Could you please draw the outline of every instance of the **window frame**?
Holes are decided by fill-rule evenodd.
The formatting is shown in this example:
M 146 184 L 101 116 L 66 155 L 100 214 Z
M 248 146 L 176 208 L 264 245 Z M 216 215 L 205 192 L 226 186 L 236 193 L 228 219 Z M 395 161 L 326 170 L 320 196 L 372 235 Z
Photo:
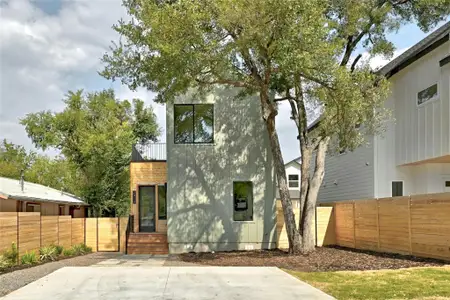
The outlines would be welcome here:
M 405 196 L 404 181 L 402 180 L 392 180 L 391 183 L 391 197 L 401 197 Z M 402 185 L 402 195 L 400 196 L 394 196 L 393 193 L 393 184 L 395 183 L 401 183 Z
M 288 174 L 288 188 L 291 189 L 295 189 L 300 187 L 300 178 L 299 174 Z M 297 184 L 297 186 L 292 187 L 290 186 L 291 180 L 289 177 L 289 176 L 293 175 L 291 176 L 297 176 L 297 180 L 292 180 L 292 182 L 296 182 Z
M 158 221 L 161 220 L 167 220 L 167 183 L 163 184 L 157 184 L 158 192 Z M 159 189 L 160 187 L 164 188 L 165 192 L 165 207 L 164 214 L 166 214 L 162 217 L 161 217 L 159 209 L 160 209 L 160 194 Z
M 440 95 L 439 91 L 440 91 L 439 83 L 437 82 L 423 89 L 419 90 L 416 94 L 416 106 L 418 107 L 422 107 L 427 104 L 436 101 L 438 98 L 439 100 Z M 419 93 L 427 89 L 432 87 L 432 86 L 436 85 L 437 92 L 435 96 L 426 101 L 419 104 Z
M 212 103 L 199 103 L 195 104 L 174 104 L 173 109 L 173 116 L 174 116 L 173 120 L 174 144 L 179 145 L 185 144 L 190 145 L 194 144 L 197 145 L 210 145 L 214 144 L 215 140 L 214 127 L 215 119 L 214 108 L 214 104 Z M 211 105 L 212 107 L 212 142 L 195 142 L 195 106 L 197 105 Z M 175 114 L 175 110 L 176 106 L 188 106 L 192 107 L 192 130 L 193 128 L 192 137 L 192 142 L 177 142 L 176 139 L 176 135 Z
M 233 213 L 232 219 L 233 217 L 233 222 L 248 223 L 253 223 L 255 222 L 254 217 L 254 194 L 253 183 L 252 181 L 244 180 L 236 180 L 232 182 L 232 215 Z M 251 188 L 252 203 L 251 210 L 251 220 L 236 220 L 235 217 L 235 212 L 236 212 L 235 208 L 234 187 L 235 183 L 249 183 Z

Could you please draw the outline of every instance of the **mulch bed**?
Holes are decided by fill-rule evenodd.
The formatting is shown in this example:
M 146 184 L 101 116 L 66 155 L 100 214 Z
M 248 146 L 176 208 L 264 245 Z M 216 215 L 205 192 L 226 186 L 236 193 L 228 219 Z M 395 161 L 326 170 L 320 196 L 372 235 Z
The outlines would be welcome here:
M 319 247 L 313 252 L 307 255 L 289 255 L 283 250 L 239 251 L 212 253 L 190 253 L 182 254 L 178 257 L 181 261 L 203 265 L 222 266 L 273 266 L 298 271 L 311 272 L 328 271 L 361 270 L 396 269 L 402 268 L 440 266 L 450 264 L 448 262 L 432 259 L 394 254 L 358 250 L 340 247 Z

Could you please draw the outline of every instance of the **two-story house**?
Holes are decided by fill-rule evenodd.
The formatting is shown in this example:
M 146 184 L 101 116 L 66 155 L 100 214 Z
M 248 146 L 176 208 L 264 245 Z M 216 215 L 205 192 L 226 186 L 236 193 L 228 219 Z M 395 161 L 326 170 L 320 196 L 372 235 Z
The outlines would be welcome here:
M 386 132 L 382 135 L 367 138 L 368 144 L 350 152 L 327 156 L 324 181 L 319 194 L 319 201 L 323 202 L 432 193 L 450 191 L 450 44 L 449 40 L 450 30 L 450 21 L 385 66 L 379 71 L 390 79 L 391 93 L 385 104 L 392 112 L 392 118 L 388 122 Z
M 235 250 L 267 249 L 276 247 L 276 214 L 274 173 L 268 135 L 261 116 L 259 101 L 255 96 L 240 100 L 235 100 L 236 89 L 217 88 L 207 96 L 189 93 L 166 105 L 166 144 L 155 144 L 134 148 L 130 167 L 132 200 L 131 212 L 134 217 L 133 230 L 128 242 L 129 253 L 169 253 Z

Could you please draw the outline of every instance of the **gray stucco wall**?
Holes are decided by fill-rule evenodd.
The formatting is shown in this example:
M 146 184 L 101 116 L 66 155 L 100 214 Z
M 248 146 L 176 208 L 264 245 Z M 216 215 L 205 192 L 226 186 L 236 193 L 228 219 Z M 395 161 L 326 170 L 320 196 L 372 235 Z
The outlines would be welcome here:
M 275 182 L 268 137 L 260 112 L 259 100 L 254 96 L 241 101 L 234 99 L 235 90 L 216 88 L 208 97 L 191 94 L 178 98 L 175 103 L 214 103 L 214 144 L 203 145 L 185 144 L 174 144 L 174 103 L 167 103 L 167 120 L 168 208 L 168 233 L 169 249 L 171 253 L 198 251 L 243 250 L 248 249 L 274 248 L 276 244 Z M 253 185 L 254 213 L 252 222 L 233 222 L 233 181 L 251 181 Z

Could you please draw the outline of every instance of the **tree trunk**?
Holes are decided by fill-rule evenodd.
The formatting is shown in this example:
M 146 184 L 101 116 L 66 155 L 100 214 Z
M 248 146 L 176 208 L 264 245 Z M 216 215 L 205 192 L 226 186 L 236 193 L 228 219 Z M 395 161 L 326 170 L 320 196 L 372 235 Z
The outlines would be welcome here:
M 277 114 L 276 109 L 269 99 L 268 93 L 261 92 L 260 97 L 263 117 L 268 131 L 275 170 L 278 182 L 278 187 L 283 210 L 283 212 L 289 245 L 289 254 L 299 253 L 301 250 L 300 238 L 299 233 L 296 227 L 295 216 L 293 209 L 288 187 L 283 157 L 282 156 L 278 135 L 275 126 L 275 118 Z
M 301 237 L 301 245 L 302 243 L 301 252 L 305 254 L 315 250 L 315 236 L 314 232 L 315 222 L 315 212 L 319 190 L 323 181 L 325 166 L 325 160 L 329 139 L 328 137 L 320 141 L 316 153 L 314 172 L 310 181 L 305 203 L 303 207 L 302 216 L 300 224 L 302 234 Z

